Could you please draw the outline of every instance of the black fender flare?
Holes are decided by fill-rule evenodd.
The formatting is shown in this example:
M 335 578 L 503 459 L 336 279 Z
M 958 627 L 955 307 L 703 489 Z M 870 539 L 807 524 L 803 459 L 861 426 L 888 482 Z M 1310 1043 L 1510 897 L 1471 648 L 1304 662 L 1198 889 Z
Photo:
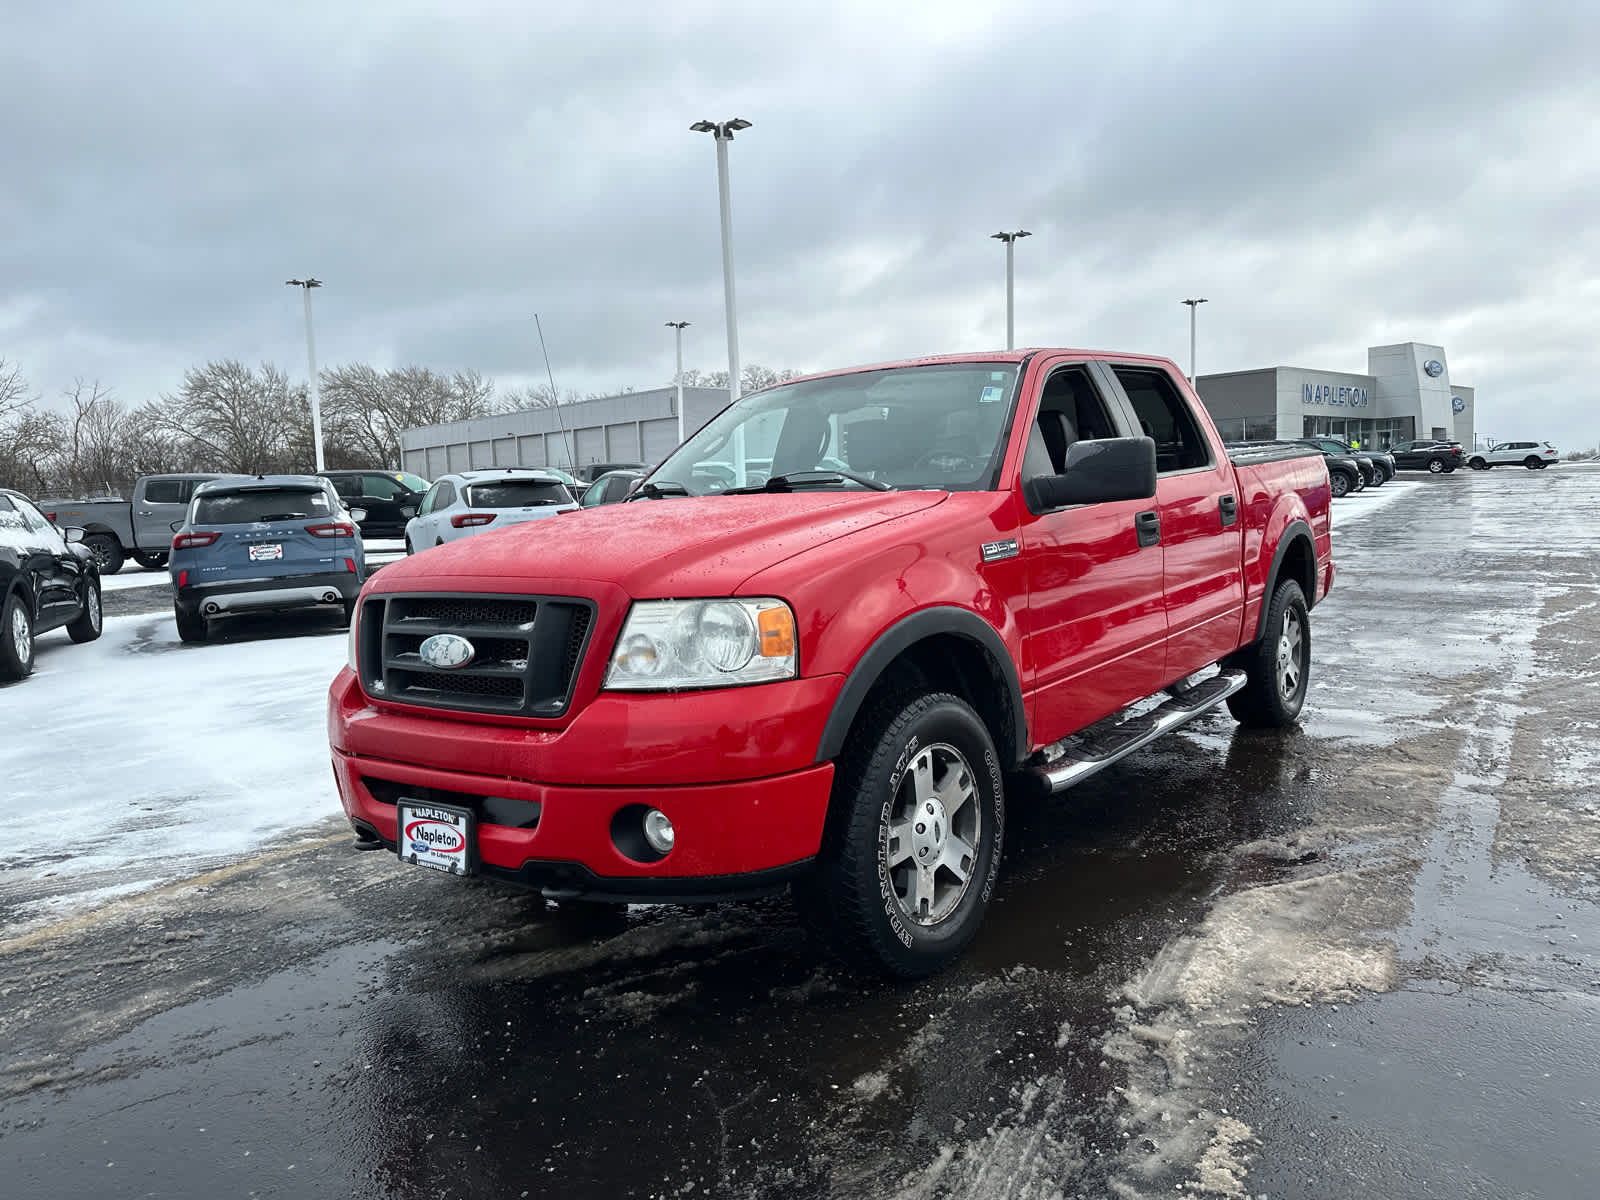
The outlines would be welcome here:
M 1008 767 L 1024 760 L 1029 754 L 1027 722 L 1018 672 L 1012 654 L 993 625 L 969 610 L 953 606 L 939 606 L 916 611 L 887 628 L 862 654 L 846 678 L 827 721 L 820 740 L 816 761 L 821 762 L 837 758 L 865 699 L 892 661 L 913 644 L 935 635 L 954 635 L 979 644 L 998 665 L 1006 686 L 1004 702 L 1008 705 L 1015 741 Z
M 126 551 L 127 547 L 123 542 L 119 532 L 113 528 L 101 522 L 92 522 L 83 526 L 86 536 L 108 535 L 121 547 Z
M 1265 635 L 1265 625 L 1271 598 L 1278 584 L 1283 561 L 1289 551 L 1297 541 L 1304 541 L 1311 555 L 1314 572 L 1316 567 L 1315 540 L 1308 524 L 1304 520 L 1296 519 L 1289 522 L 1280 536 L 1267 578 L 1256 628 L 1255 642 Z M 1308 608 L 1315 604 L 1314 585 L 1313 593 L 1305 596 Z

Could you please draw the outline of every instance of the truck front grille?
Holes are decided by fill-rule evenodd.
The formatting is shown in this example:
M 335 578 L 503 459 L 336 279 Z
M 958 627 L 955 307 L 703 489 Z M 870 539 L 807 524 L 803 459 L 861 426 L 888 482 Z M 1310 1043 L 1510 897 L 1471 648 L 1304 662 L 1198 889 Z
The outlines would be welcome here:
M 363 689 L 376 698 L 426 707 L 547 718 L 561 716 L 568 708 L 594 616 L 593 602 L 573 597 L 428 594 L 375 596 L 364 600 L 359 619 L 358 659 Z M 437 634 L 454 634 L 472 644 L 473 656 L 465 666 L 446 669 L 421 657 L 422 643 Z

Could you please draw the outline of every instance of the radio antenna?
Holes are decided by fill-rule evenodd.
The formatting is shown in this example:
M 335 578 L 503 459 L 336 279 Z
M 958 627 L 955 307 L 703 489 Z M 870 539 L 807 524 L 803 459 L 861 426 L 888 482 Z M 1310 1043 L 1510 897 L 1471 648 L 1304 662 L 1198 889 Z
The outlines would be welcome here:
M 561 413 L 559 395 L 555 384 L 548 354 L 542 332 L 542 326 L 539 315 L 535 313 L 536 326 L 551 388 L 552 405 L 556 413 L 562 436 L 563 451 L 571 470 L 575 473 L 576 468 L 573 454 L 567 443 L 567 433 Z

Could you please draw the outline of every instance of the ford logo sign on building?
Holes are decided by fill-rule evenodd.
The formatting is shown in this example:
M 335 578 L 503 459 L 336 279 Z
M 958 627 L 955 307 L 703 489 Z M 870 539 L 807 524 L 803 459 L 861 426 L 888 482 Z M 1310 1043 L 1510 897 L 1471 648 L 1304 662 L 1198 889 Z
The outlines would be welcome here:
M 1460 414 L 1464 412 L 1466 407 L 1464 398 L 1457 396 L 1452 398 L 1452 412 L 1455 414 Z
M 1424 363 L 1424 370 L 1428 376 L 1436 378 L 1443 374 L 1445 367 L 1438 359 L 1431 359 Z
M 455 634 L 437 634 L 429 637 L 422 642 L 417 653 L 425 664 L 436 669 L 449 670 L 464 667 L 473 661 L 476 651 L 471 642 Z

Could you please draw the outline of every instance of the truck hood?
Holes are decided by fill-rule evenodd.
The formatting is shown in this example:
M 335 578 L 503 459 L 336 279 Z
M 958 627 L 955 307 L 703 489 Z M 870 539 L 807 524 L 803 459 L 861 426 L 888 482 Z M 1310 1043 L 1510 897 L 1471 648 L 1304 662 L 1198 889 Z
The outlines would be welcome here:
M 436 547 L 387 566 L 375 578 L 373 592 L 445 589 L 480 590 L 486 586 L 558 594 L 569 592 L 575 582 L 617 586 L 633 598 L 728 595 L 756 573 L 826 543 L 935 506 L 949 497 L 941 491 L 727 495 L 628 502 L 562 514 L 550 519 L 478 535 Z

